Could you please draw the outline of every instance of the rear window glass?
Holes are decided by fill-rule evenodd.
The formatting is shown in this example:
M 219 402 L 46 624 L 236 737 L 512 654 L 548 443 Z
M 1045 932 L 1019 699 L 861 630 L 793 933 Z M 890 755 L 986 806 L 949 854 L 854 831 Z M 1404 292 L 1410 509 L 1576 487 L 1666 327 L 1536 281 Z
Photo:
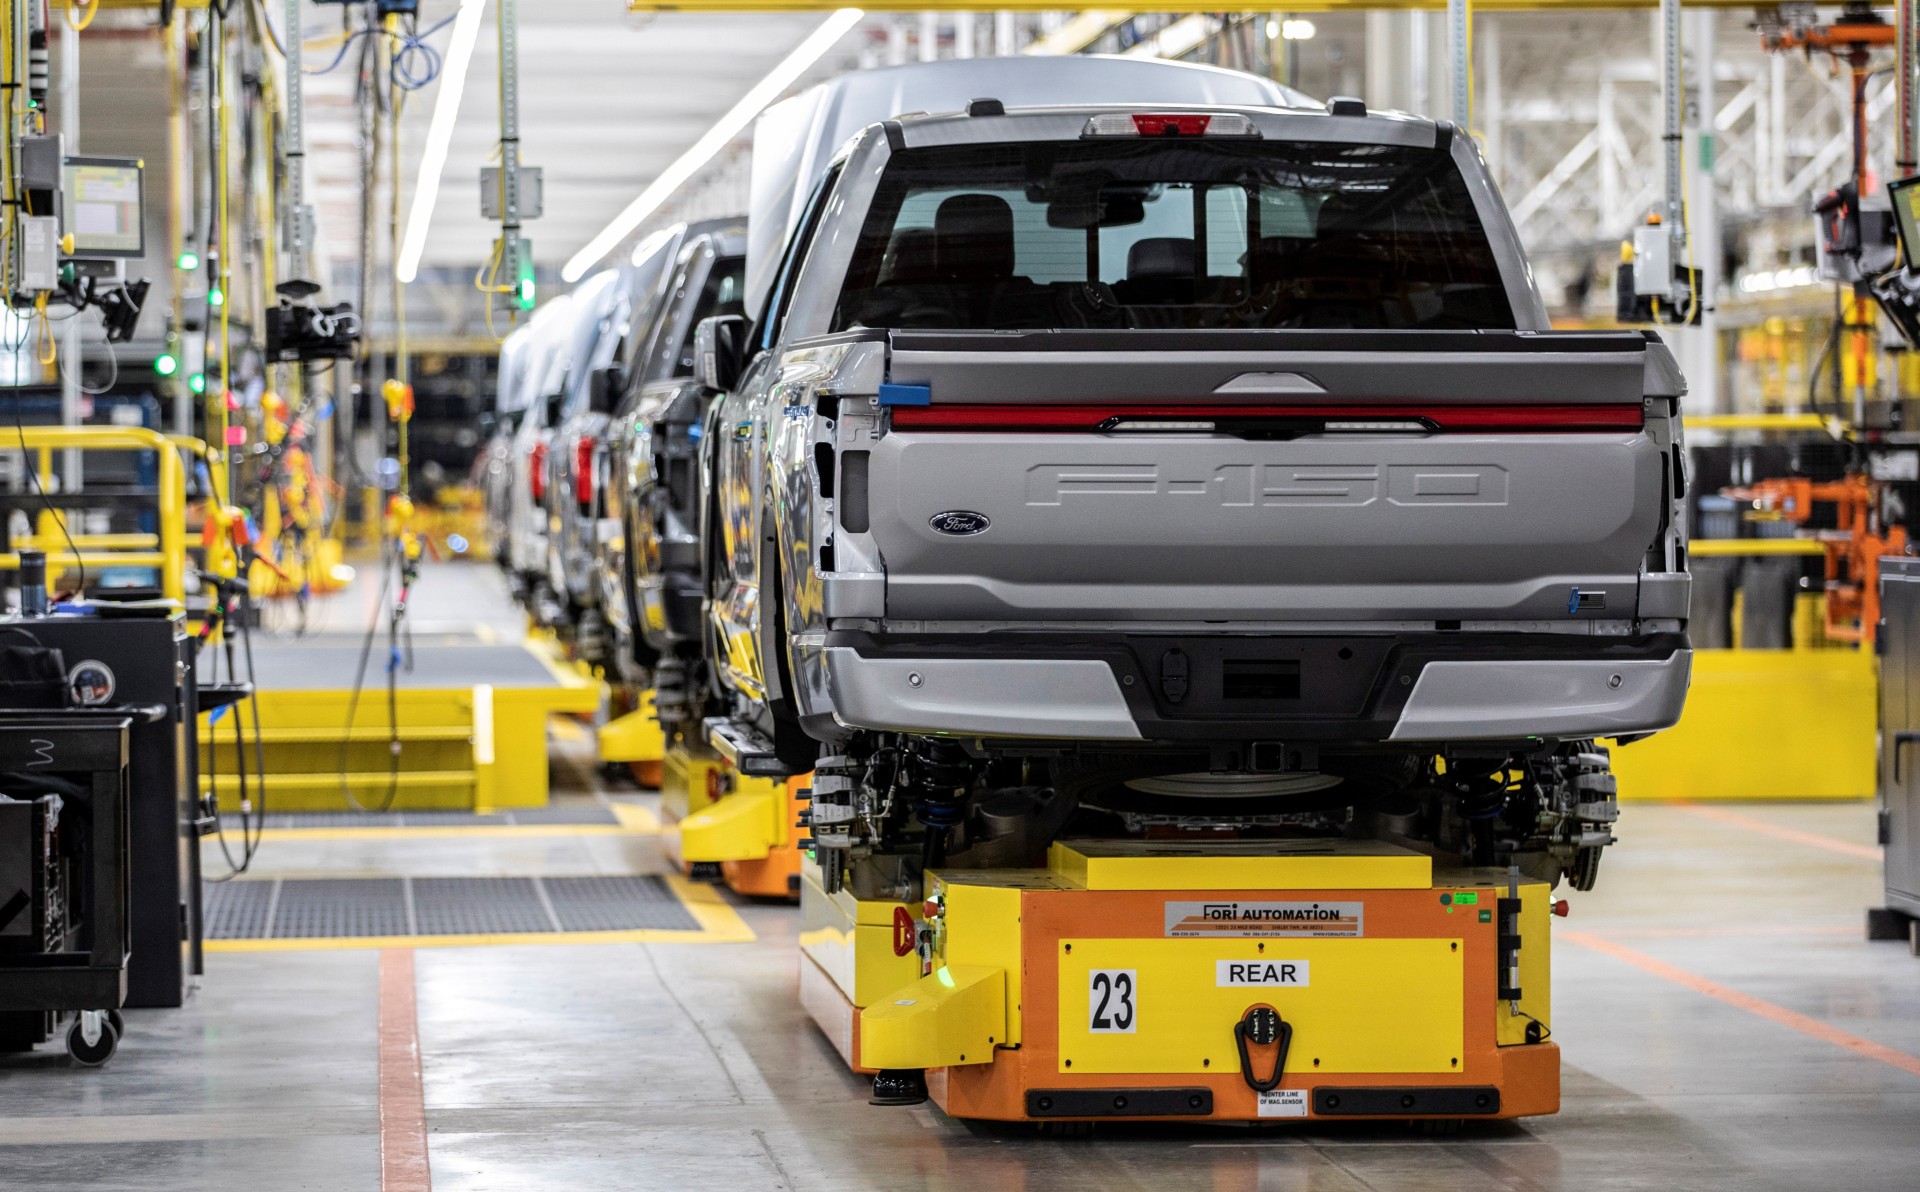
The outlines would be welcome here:
M 835 312 L 834 331 L 863 327 L 930 329 L 1159 328 L 1400 328 L 1511 329 L 1515 323 L 1502 278 L 1466 186 L 1449 153 L 1430 148 L 1261 141 L 1113 139 L 911 149 L 893 154 L 866 220 Z

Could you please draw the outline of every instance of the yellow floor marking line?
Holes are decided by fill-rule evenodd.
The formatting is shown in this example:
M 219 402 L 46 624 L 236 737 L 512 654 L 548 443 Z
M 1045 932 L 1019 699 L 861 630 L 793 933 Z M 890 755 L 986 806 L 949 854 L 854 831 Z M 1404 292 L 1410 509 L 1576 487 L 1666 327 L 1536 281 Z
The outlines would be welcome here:
M 661 822 L 657 813 L 652 809 L 642 805 L 620 802 L 608 803 L 609 808 L 620 822 L 621 829 L 638 834 L 658 834 L 661 830 Z
M 677 873 L 668 873 L 662 876 L 669 887 L 701 927 L 705 937 L 697 942 L 754 942 L 757 938 L 752 930 L 714 886 L 691 882 Z

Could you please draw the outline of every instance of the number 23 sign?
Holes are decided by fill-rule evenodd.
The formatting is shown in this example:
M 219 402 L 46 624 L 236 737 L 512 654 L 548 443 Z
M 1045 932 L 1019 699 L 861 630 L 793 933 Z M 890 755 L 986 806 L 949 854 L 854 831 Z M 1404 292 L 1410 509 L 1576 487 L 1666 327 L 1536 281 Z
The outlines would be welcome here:
M 1136 994 L 1137 990 L 1135 970 L 1098 969 L 1089 971 L 1089 1033 L 1135 1033 L 1137 1018 Z

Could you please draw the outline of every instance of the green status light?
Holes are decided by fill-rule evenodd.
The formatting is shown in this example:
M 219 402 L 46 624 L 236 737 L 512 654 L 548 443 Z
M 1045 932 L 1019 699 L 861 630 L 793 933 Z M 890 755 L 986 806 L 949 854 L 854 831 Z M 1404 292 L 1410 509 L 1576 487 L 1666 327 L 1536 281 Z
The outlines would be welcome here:
M 196 394 L 204 394 L 206 387 L 206 379 L 203 373 L 195 373 L 190 375 L 187 382 L 189 390 Z
M 200 267 L 200 257 L 191 249 L 184 249 L 177 258 L 176 263 L 178 270 L 190 272 L 195 271 Z
M 516 246 L 517 279 L 514 286 L 513 299 L 519 310 L 532 310 L 536 303 L 535 265 L 530 241 L 520 239 Z
M 224 294 L 222 290 L 216 287 L 209 290 L 207 297 L 208 304 L 213 307 L 217 308 L 224 305 Z
M 161 377 L 171 377 L 177 372 L 179 365 L 178 359 L 172 354 L 164 352 L 154 358 L 153 365 L 154 372 Z

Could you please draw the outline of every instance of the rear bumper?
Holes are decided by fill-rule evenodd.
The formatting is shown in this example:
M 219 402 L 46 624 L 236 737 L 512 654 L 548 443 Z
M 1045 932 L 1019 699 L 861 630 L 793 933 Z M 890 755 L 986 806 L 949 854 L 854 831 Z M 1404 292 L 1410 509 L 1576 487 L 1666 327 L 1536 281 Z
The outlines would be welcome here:
M 1618 736 L 1670 727 L 1679 720 L 1690 678 L 1691 650 L 1679 650 L 1666 659 L 1518 661 L 1444 661 L 1428 664 L 1421 672 L 1390 736 L 1391 740 L 1446 741 L 1510 738 L 1517 732 L 1548 737 Z
M 1018 739 L 1197 742 L 1272 739 L 1327 742 L 1516 741 L 1542 737 L 1567 739 L 1648 732 L 1671 726 L 1679 718 L 1690 674 L 1691 650 L 1680 633 L 1628 638 L 1551 635 L 1446 633 L 1336 636 L 1094 634 L 889 637 L 834 631 L 819 654 L 818 692 L 844 728 Z

